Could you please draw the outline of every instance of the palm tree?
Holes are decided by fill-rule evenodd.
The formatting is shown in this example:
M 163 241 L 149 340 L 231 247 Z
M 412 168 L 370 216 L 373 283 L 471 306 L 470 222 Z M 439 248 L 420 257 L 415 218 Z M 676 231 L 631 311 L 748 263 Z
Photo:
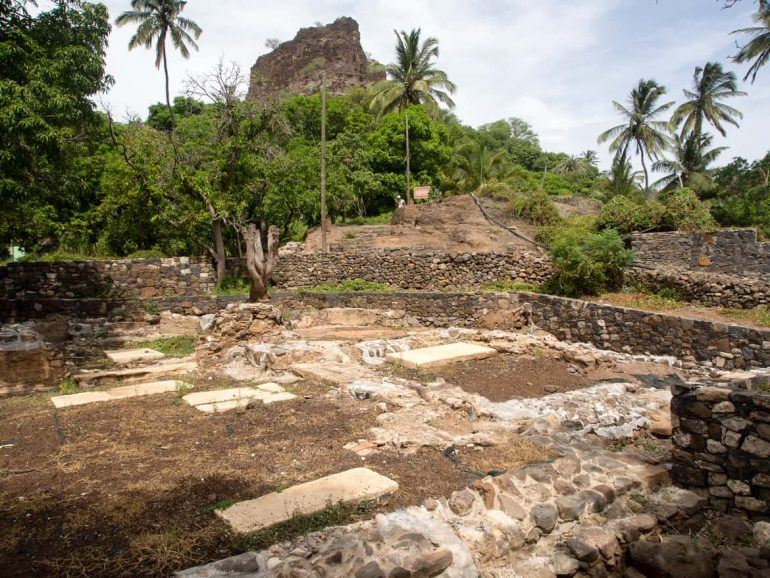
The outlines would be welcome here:
M 675 102 L 668 102 L 660 105 L 659 100 L 666 93 L 666 89 L 652 80 L 640 80 L 638 86 L 632 90 L 628 100 L 628 108 L 614 100 L 614 106 L 626 122 L 602 133 L 598 138 L 599 144 L 612 140 L 609 150 L 626 158 L 630 147 L 634 146 L 641 159 L 645 182 L 645 194 L 650 195 L 649 174 L 645 160 L 645 155 L 655 162 L 661 152 L 667 148 L 670 140 L 667 134 L 670 123 L 656 119 L 673 106 Z
M 674 135 L 671 158 L 658 160 L 653 166 L 653 170 L 668 173 L 655 184 L 661 189 L 668 189 L 678 186 L 683 188 L 694 185 L 699 188 L 708 188 L 713 181 L 708 173 L 708 166 L 716 160 L 727 147 L 718 147 L 709 149 L 714 138 L 710 134 L 688 133 Z
M 457 189 L 466 192 L 471 192 L 477 189 L 483 183 L 502 174 L 505 168 L 506 151 L 492 151 L 482 144 L 475 142 L 467 142 L 457 148 L 451 163 L 453 175 L 453 180 Z
M 200 37 L 202 30 L 194 21 L 180 16 L 187 2 L 183 0 L 131 0 L 132 10 L 127 11 L 118 16 L 115 21 L 118 26 L 134 23 L 138 24 L 136 31 L 129 42 L 129 51 L 142 45 L 149 50 L 155 41 L 156 58 L 155 63 L 157 69 L 163 63 L 165 78 L 165 87 L 166 103 L 170 114 L 172 131 L 174 127 L 174 117 L 170 99 L 169 78 L 166 48 L 166 40 L 170 35 L 173 46 L 187 59 L 190 55 L 188 44 L 198 51 L 198 46 L 195 41 Z
M 723 137 L 727 134 L 721 122 L 726 122 L 738 127 L 737 119 L 744 117 L 740 111 L 721 102 L 722 100 L 738 96 L 746 96 L 745 92 L 737 91 L 737 79 L 734 72 L 724 72 L 720 63 L 709 62 L 703 67 L 696 67 L 693 77 L 693 91 L 687 90 L 683 91 L 687 100 L 676 109 L 672 117 L 672 124 L 676 126 L 683 122 L 682 131 L 689 133 L 702 134 L 704 121 L 710 123 Z
M 748 62 L 754 60 L 743 80 L 745 81 L 751 77 L 752 85 L 755 81 L 759 71 L 770 59 L 770 2 L 766 0 L 760 0 L 757 12 L 753 17 L 758 26 L 733 31 L 732 34 L 750 34 L 752 37 L 745 45 L 741 46 L 739 52 L 733 58 L 734 62 L 741 63 Z
M 577 156 L 573 155 L 565 158 L 556 165 L 554 171 L 559 174 L 572 174 L 581 177 L 585 176 L 590 172 L 591 166 L 587 160 L 582 156 Z
M 439 55 L 438 40 L 430 36 L 421 42 L 421 29 L 413 29 L 410 33 L 394 31 L 397 39 L 396 50 L 396 62 L 385 66 L 388 79 L 375 85 L 370 107 L 379 116 L 394 111 L 403 111 L 410 105 L 422 105 L 432 117 L 437 118 L 441 115 L 440 103 L 451 109 L 455 105 L 450 95 L 454 93 L 456 87 L 448 78 L 445 72 L 434 67 L 434 61 Z M 410 177 L 410 167 L 408 115 L 405 115 L 406 157 L 406 186 L 407 201 L 411 204 Z
M 633 167 L 624 154 L 614 157 L 611 169 L 606 176 L 614 194 L 632 197 L 640 191 L 640 183 L 644 177 L 642 171 L 634 171 Z
M 598 163 L 598 153 L 593 150 L 586 150 L 580 154 L 580 158 L 591 167 L 595 167 Z

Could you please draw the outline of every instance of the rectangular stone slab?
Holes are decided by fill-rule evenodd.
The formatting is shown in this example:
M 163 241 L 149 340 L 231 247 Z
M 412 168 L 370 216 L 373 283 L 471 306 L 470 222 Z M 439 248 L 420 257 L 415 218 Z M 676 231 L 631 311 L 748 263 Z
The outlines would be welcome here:
M 268 494 L 256 499 L 237 503 L 224 510 L 219 510 L 215 512 L 237 532 L 242 533 L 253 532 L 289 519 L 296 515 L 308 515 L 323 510 L 328 506 L 343 503 L 357 503 L 361 501 L 375 499 L 398 490 L 398 483 L 367 468 L 355 468 L 309 482 L 297 485 L 282 491 Z
M 267 397 L 270 393 L 246 387 L 244 388 L 236 388 L 198 392 L 186 395 L 182 398 L 191 406 L 196 406 L 218 404 L 244 399 L 248 401 L 255 398 L 262 398 Z
M 62 408 L 89 404 L 92 403 L 109 401 L 144 396 L 175 391 L 179 382 L 175 380 L 162 381 L 145 383 L 118 387 L 103 391 L 90 391 L 67 395 L 52 397 L 51 400 L 55 407 Z
M 386 354 L 386 360 L 412 369 L 427 368 L 462 361 L 485 358 L 498 353 L 495 349 L 471 343 L 453 343 L 443 345 L 395 353 Z
M 189 373 L 197 369 L 197 363 L 191 360 L 189 361 L 181 361 L 170 363 L 161 363 L 149 366 L 120 369 L 112 371 L 105 371 L 99 370 L 93 371 L 89 370 L 85 370 L 74 376 L 74 381 L 92 381 L 105 378 L 110 379 L 125 379 L 143 376 L 147 376 L 169 374 L 182 374 Z
M 149 348 L 139 348 L 137 349 L 113 350 L 104 352 L 108 359 L 113 362 L 119 364 L 126 364 L 138 361 L 144 361 L 155 360 L 163 358 L 164 354 Z

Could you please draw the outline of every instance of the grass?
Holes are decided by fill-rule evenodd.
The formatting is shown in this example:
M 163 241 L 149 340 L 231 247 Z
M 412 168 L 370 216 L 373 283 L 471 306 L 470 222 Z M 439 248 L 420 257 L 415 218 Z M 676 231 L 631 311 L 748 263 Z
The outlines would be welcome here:
M 160 314 L 160 308 L 157 302 L 152 301 L 148 301 L 143 304 L 143 308 L 147 314 L 152 316 L 156 316 Z
M 361 292 L 392 292 L 394 289 L 390 286 L 383 283 L 368 281 L 361 279 L 354 279 L 341 282 L 337 284 L 319 284 L 312 287 L 302 288 L 296 290 L 301 293 L 338 293 Z
M 721 313 L 730 319 L 740 322 L 747 322 L 766 327 L 770 327 L 770 310 L 759 307 L 760 308 L 748 309 L 727 309 L 721 310 Z
M 506 293 L 523 291 L 534 292 L 542 292 L 542 286 L 515 280 L 499 280 L 497 281 L 489 282 L 482 285 L 482 290 L 492 292 L 506 292 Z
M 338 222 L 334 224 L 337 226 L 347 226 L 351 225 L 355 226 L 370 225 L 381 225 L 390 224 L 393 213 L 391 212 L 387 212 L 379 215 L 366 217 L 358 217 L 350 219 L 347 219 L 345 223 Z
M 265 549 L 274 544 L 284 542 L 305 534 L 321 530 L 328 527 L 345 525 L 373 511 L 374 503 L 370 501 L 365 501 L 354 505 L 336 504 L 327 506 L 324 510 L 308 515 L 296 515 L 285 521 L 259 531 L 243 536 L 238 540 L 237 549 L 244 551 L 256 551 Z
M 248 295 L 250 291 L 250 284 L 245 278 L 228 276 L 217 284 L 214 290 L 215 295 L 220 296 L 243 295 Z
M 168 357 L 182 357 L 190 355 L 194 352 L 197 339 L 195 336 L 173 336 L 160 338 L 153 340 L 130 344 L 125 347 L 130 348 L 148 348 L 153 349 L 162 353 Z

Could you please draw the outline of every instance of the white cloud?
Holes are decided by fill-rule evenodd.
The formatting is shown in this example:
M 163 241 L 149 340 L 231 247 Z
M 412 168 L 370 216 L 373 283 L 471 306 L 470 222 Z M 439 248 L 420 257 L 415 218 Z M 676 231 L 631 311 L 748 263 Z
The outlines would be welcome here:
M 381 61 L 391 61 L 394 29 L 422 28 L 424 34 L 439 37 L 441 49 L 440 65 L 458 85 L 457 114 L 466 123 L 476 125 L 511 116 L 520 116 L 533 124 L 546 148 L 574 153 L 590 148 L 599 149 L 606 164 L 610 156 L 596 144 L 596 134 L 618 122 L 610 102 L 623 99 L 640 77 L 653 77 L 670 87 L 671 96 L 678 97 L 689 82 L 694 66 L 709 59 L 725 62 L 735 45 L 727 32 L 748 22 L 748 7 L 724 12 L 699 0 L 654 3 L 650 0 L 442 0 L 286 0 L 259 4 L 249 0 L 189 0 L 185 15 L 197 21 L 204 29 L 200 51 L 186 61 L 174 53 L 170 59 L 173 92 L 181 92 L 186 74 L 206 72 L 221 56 L 248 69 L 265 49 L 266 38 L 291 39 L 300 27 L 313 25 L 315 21 L 329 22 L 344 14 L 359 20 L 364 49 Z M 116 113 L 128 109 L 144 115 L 149 104 L 163 99 L 163 75 L 153 67 L 153 53 L 142 50 L 126 51 L 131 29 L 114 29 L 111 35 L 107 69 L 116 77 L 116 85 L 107 97 Z M 747 114 L 741 129 L 729 132 L 730 155 L 758 157 L 768 150 L 770 88 L 770 69 L 737 105 Z M 127 0 L 106 0 L 113 18 L 129 5 Z

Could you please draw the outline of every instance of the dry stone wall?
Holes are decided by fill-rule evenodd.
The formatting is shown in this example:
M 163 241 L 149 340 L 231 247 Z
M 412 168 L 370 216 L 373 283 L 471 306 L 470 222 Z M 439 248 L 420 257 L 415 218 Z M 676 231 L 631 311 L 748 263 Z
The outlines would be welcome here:
M 672 476 L 675 482 L 686 487 L 707 489 L 711 505 L 719 511 L 741 510 L 753 517 L 766 518 L 770 512 L 770 394 L 767 387 L 770 382 L 770 375 L 763 373 L 727 384 L 715 386 L 691 384 L 676 385 L 672 389 L 673 440 L 674 446 Z
M 637 256 L 637 263 L 657 268 L 668 267 L 741 276 L 770 274 L 770 243 L 761 243 L 757 241 L 757 234 L 756 230 L 725 230 L 713 232 L 673 232 L 636 234 L 631 237 L 631 245 Z
M 277 286 L 283 288 L 308 287 L 323 283 L 334 284 L 345 280 L 358 279 L 384 283 L 400 289 L 441 290 L 478 286 L 490 282 L 511 279 L 540 285 L 552 276 L 552 267 L 547 257 L 524 251 L 510 254 L 480 253 L 413 252 L 402 249 L 359 252 L 310 253 L 298 252 L 282 256 L 274 279 Z

